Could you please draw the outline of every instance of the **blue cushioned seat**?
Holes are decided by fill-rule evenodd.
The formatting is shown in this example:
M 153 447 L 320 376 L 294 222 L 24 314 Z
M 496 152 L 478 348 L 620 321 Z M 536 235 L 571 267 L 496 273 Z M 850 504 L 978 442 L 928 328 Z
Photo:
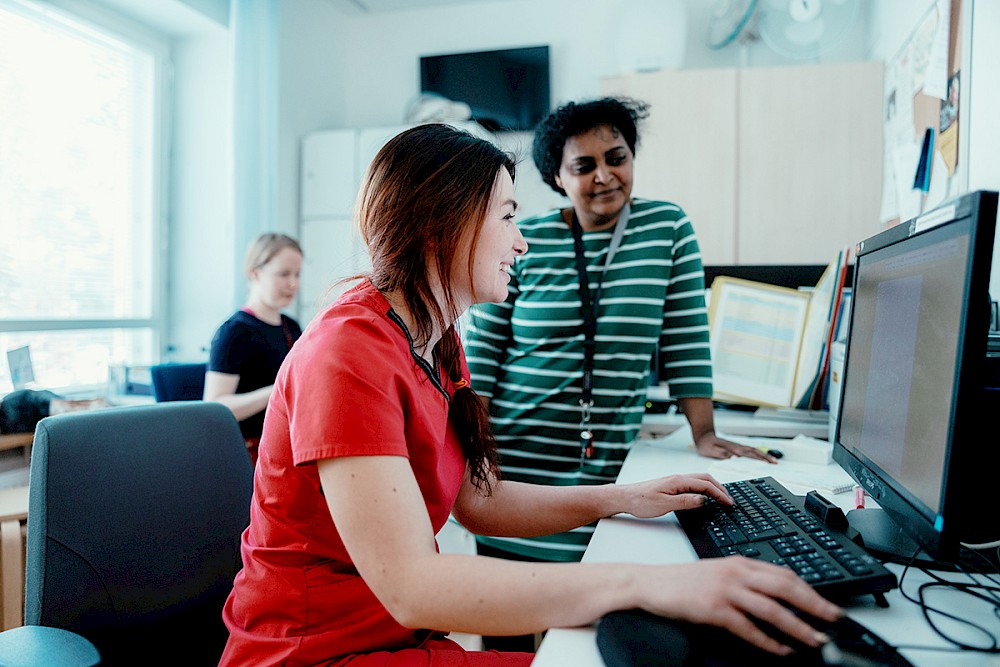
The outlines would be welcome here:
M 188 400 L 200 400 L 203 396 L 207 363 L 166 363 L 152 366 L 150 370 L 154 397 L 157 402 L 162 402 Z
M 175 665 L 217 665 L 227 637 L 220 613 L 241 565 L 240 536 L 248 523 L 253 471 L 237 421 L 228 409 L 215 402 L 182 401 L 64 414 L 43 419 L 36 428 L 30 473 L 26 560 L 25 625 L 58 628 L 85 637 L 100 653 L 102 665 L 168 664 Z M 2 633 L 0 643 L 0 663 L 15 655 L 18 637 Z M 25 643 L 34 638 L 25 630 Z

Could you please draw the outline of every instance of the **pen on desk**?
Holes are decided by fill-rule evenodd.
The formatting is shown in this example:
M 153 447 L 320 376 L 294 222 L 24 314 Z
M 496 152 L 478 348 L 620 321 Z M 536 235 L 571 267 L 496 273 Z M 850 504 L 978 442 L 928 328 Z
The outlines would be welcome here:
M 854 486 L 855 499 L 855 503 L 856 509 L 865 509 L 865 490 L 859 486 Z

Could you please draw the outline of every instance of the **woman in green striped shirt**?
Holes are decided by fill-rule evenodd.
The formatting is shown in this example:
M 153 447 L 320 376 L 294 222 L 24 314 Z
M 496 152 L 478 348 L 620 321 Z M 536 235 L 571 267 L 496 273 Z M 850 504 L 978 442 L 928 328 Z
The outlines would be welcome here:
M 647 116 L 647 105 L 633 100 L 609 98 L 562 106 L 539 124 L 534 137 L 533 158 L 543 178 L 554 190 L 567 196 L 573 206 L 524 220 L 519 226 L 531 249 L 512 267 L 508 301 L 472 308 L 463 339 L 474 389 L 488 401 L 505 479 L 553 485 L 583 485 L 613 482 L 643 420 L 651 359 L 659 350 L 660 373 L 690 424 L 698 452 L 709 458 L 726 458 L 735 455 L 769 459 L 767 454 L 717 437 L 713 426 L 712 375 L 702 262 L 694 231 L 684 211 L 675 204 L 632 197 L 631 190 L 638 121 Z M 592 524 L 568 533 L 528 539 L 478 537 L 481 553 L 528 560 L 579 561 L 593 532 Z

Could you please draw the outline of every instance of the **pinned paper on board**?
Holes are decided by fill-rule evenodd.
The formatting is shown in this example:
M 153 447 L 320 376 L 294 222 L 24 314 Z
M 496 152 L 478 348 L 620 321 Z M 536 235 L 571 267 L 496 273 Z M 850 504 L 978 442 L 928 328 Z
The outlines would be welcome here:
M 922 90 L 924 94 L 944 100 L 947 96 L 949 56 L 950 18 L 951 11 L 950 0 L 939 0 L 936 4 L 937 20 L 930 47 Z
M 896 56 L 886 62 L 884 85 L 885 122 L 883 136 L 883 185 L 880 215 L 883 224 L 890 225 L 912 219 L 931 206 L 953 194 L 952 178 L 961 168 L 958 158 L 961 47 L 963 0 L 935 0 L 916 24 Z M 933 132 L 927 150 L 923 150 L 929 129 Z

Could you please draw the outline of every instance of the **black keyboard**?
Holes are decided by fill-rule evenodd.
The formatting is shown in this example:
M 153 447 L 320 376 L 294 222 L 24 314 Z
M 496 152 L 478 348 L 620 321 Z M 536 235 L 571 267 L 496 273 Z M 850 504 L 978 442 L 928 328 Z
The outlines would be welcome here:
M 724 484 L 737 505 L 729 509 L 711 499 L 701 508 L 676 512 L 676 516 L 699 557 L 708 558 L 742 555 L 767 561 L 791 568 L 826 598 L 837 601 L 861 595 L 883 593 L 897 587 L 896 576 L 842 532 L 830 529 L 805 507 L 805 497 L 795 495 L 773 478 L 765 477 Z

